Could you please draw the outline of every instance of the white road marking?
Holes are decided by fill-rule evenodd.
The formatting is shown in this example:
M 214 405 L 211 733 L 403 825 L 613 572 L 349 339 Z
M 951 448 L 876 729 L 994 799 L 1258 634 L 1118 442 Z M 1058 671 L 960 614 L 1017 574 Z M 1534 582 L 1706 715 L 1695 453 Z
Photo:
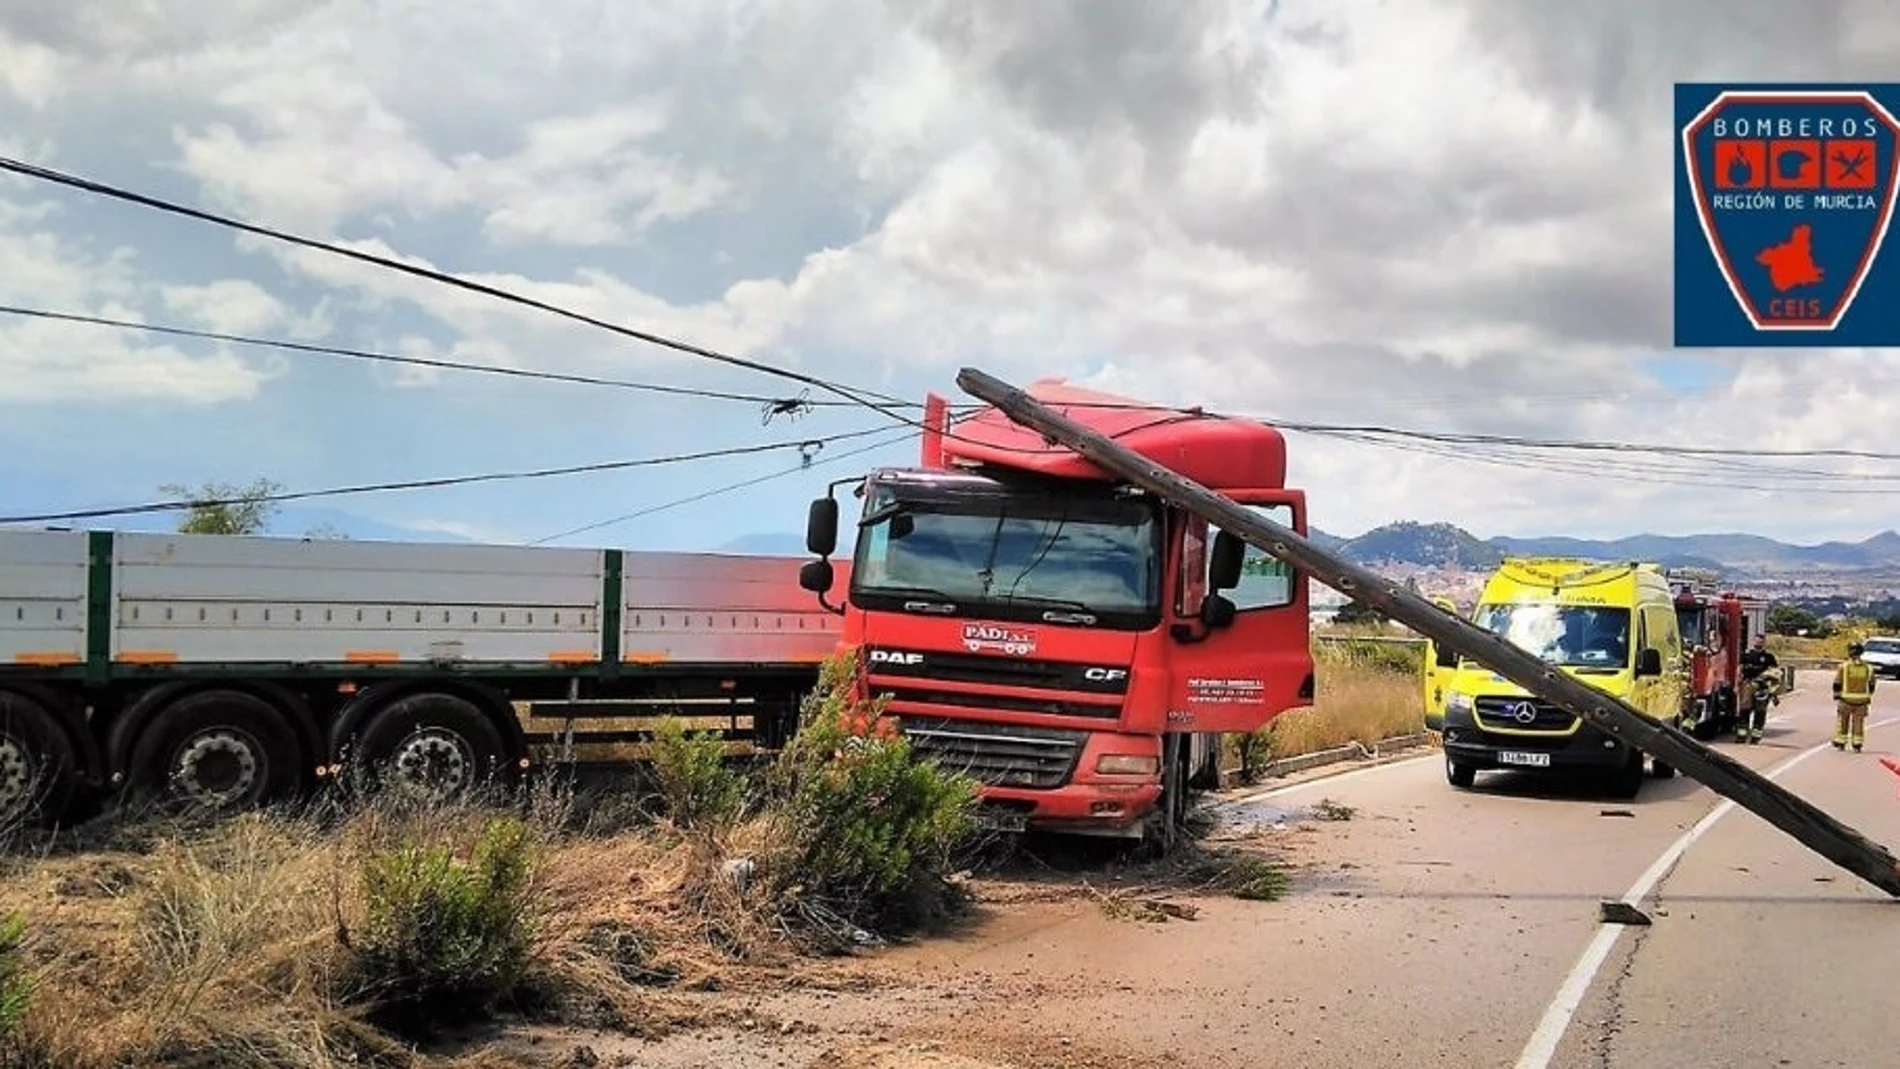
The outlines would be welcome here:
M 1626 926 L 1605 922 L 1600 927 L 1564 981 L 1516 1063 L 1516 1069 L 1546 1069 L 1601 966 Z M 1737 805 L 1726 798 L 1665 851 L 1638 879 L 1621 900 L 1635 907 L 1700 837 Z M 1766 778 L 1773 781 L 1805 760 L 1832 747 L 1831 741 L 1818 744 L 1763 773 Z M 1869 729 L 1900 723 L 1899 716 L 1868 725 Z

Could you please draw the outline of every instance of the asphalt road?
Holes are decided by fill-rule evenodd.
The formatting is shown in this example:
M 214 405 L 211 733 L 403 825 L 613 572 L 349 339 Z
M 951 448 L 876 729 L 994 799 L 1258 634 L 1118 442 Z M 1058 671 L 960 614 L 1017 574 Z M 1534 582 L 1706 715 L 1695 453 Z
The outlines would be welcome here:
M 1000 904 L 976 931 L 887 953 L 869 966 L 879 985 L 865 993 L 794 993 L 761 1000 L 759 1012 L 820 1026 L 804 1040 L 826 1065 L 863 1042 L 981 1057 L 980 1065 L 1265 1067 L 1609 1067 L 1880 1066 L 1900 1063 L 1900 904 L 1690 779 L 1650 780 L 1634 802 L 1515 773 L 1482 774 L 1474 791 L 1451 789 L 1435 755 L 1312 781 L 1229 807 L 1228 819 L 1248 825 L 1306 867 L 1289 897 L 1271 904 L 1207 897 L 1196 919 L 1144 925 L 1112 918 L 1090 899 Z M 1804 673 L 1759 745 L 1716 744 L 1892 850 L 1900 850 L 1900 781 L 1876 760 L 1900 750 L 1900 698 L 1876 703 L 1868 754 L 1831 750 L 1832 715 L 1824 674 Z M 1648 927 L 1601 924 L 1600 902 L 1628 898 L 1652 917 Z M 1310 807 L 1325 798 L 1352 808 L 1350 820 L 1313 820 Z M 809 1064 L 780 1043 L 773 1064 Z M 927 1064 L 898 1054 L 889 1064 Z

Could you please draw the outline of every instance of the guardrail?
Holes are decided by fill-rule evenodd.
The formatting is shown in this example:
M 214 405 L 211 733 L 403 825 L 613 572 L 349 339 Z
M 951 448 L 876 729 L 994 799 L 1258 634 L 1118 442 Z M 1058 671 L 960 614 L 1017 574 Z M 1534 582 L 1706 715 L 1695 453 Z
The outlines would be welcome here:
M 1426 639 L 1413 636 L 1365 635 L 1313 634 L 1311 639 L 1316 642 L 1347 644 L 1352 643 L 1362 643 L 1413 646 L 1424 646 Z
M 1431 733 L 1421 732 L 1377 740 L 1370 747 L 1354 739 L 1345 745 L 1281 758 L 1263 764 L 1256 771 L 1254 784 L 1246 785 L 1257 789 L 1267 780 L 1346 761 L 1376 760 L 1390 755 L 1391 751 L 1401 751 L 1436 745 Z M 1243 771 L 1240 765 L 1222 769 L 1223 781 L 1229 781 Z

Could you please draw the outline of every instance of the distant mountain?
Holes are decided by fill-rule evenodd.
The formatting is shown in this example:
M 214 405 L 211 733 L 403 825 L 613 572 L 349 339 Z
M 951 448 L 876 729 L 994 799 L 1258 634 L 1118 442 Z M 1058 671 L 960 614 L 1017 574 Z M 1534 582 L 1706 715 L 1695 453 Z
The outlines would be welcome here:
M 1376 528 L 1357 537 L 1346 540 L 1338 547 L 1339 552 L 1351 559 L 1363 563 L 1385 562 L 1422 564 L 1467 570 L 1479 570 L 1495 567 L 1504 556 L 1503 549 L 1479 539 L 1463 529 L 1448 523 L 1423 524 L 1413 521 L 1402 521 Z
M 272 537 L 344 537 L 356 540 L 410 542 L 466 543 L 473 539 L 437 529 L 421 529 L 380 522 L 345 511 L 318 507 L 285 508 L 271 517 L 263 534 Z M 50 526 L 69 526 L 75 528 L 151 533 L 175 532 L 179 519 L 178 512 L 153 512 L 91 519 Z
M 1556 536 L 1534 537 L 1500 536 L 1481 540 L 1452 524 L 1405 521 L 1384 525 L 1340 543 L 1344 553 L 1359 563 L 1397 563 L 1485 568 L 1494 565 L 1501 556 L 1572 556 L 1597 559 L 1655 561 L 1669 567 L 1700 567 L 1724 573 L 1783 573 L 1799 571 L 1863 571 L 1900 570 L 1900 533 L 1886 531 L 1860 542 L 1828 542 L 1811 545 L 1789 544 L 1762 536 L 1736 533 L 1677 536 L 1647 534 L 1600 540 Z

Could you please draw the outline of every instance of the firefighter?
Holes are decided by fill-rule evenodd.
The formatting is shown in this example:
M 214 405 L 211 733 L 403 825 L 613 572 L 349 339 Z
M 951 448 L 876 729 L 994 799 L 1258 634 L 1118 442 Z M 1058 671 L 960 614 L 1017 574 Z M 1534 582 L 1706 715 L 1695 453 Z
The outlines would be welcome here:
M 1851 745 L 1854 752 L 1862 752 L 1866 718 L 1875 688 L 1875 675 L 1873 667 L 1862 659 L 1863 645 L 1856 641 L 1848 646 L 1848 658 L 1838 666 L 1832 685 L 1832 692 L 1837 704 L 1837 728 L 1833 742 L 1834 749 L 1841 750 Z
M 1736 741 L 1755 744 L 1760 742 L 1770 697 L 1775 693 L 1777 681 L 1771 673 L 1778 672 L 1778 660 L 1773 653 L 1766 649 L 1765 635 L 1757 634 L 1739 659 L 1742 686 L 1740 696 L 1742 703 L 1737 722 Z

